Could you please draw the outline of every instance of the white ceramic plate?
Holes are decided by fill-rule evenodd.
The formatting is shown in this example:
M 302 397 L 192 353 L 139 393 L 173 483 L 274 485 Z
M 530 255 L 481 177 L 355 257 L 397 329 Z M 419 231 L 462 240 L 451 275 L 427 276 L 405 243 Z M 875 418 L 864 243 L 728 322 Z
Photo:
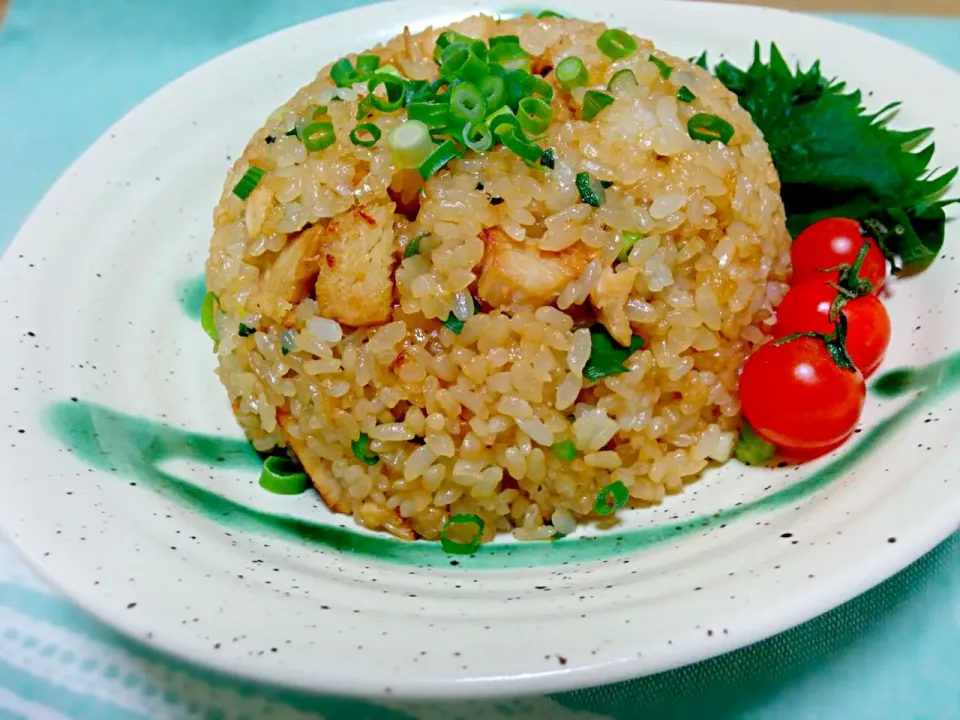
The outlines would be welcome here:
M 404 2 L 355 10 L 277 33 L 210 62 L 163 89 L 114 126 L 59 180 L 24 226 L 0 264 L 0 372 L 0 437 L 3 441 L 1 525 L 36 566 L 87 610 L 136 639 L 221 670 L 317 691 L 418 696 L 470 696 L 551 691 L 625 679 L 716 655 L 790 627 L 847 600 L 902 568 L 956 529 L 960 520 L 960 446 L 949 446 L 960 430 L 960 397 L 949 396 L 960 381 L 960 328 L 952 318 L 960 275 L 951 247 L 960 242 L 960 226 L 949 226 L 946 255 L 920 277 L 892 282 L 888 298 L 895 340 L 884 368 L 913 367 L 897 399 L 870 398 L 861 433 L 837 454 L 801 469 L 747 471 L 733 462 L 655 510 L 626 513 L 621 526 L 595 539 L 575 538 L 556 545 L 502 543 L 456 565 L 433 543 L 408 544 L 360 532 L 349 519 L 330 515 L 312 494 L 287 499 L 259 491 L 255 459 L 245 447 L 213 370 L 215 357 L 195 318 L 214 205 L 228 164 L 267 115 L 328 61 L 390 37 L 403 28 L 445 23 L 478 10 L 510 12 L 507 5 Z M 748 61 L 754 40 L 773 41 L 805 64 L 821 58 L 826 70 L 871 93 L 870 105 L 904 100 L 899 124 L 936 127 L 937 165 L 960 165 L 960 79 L 916 52 L 863 32 L 808 17 L 746 7 L 608 0 L 601 11 L 564 0 L 555 9 L 628 27 L 678 56 L 709 51 Z

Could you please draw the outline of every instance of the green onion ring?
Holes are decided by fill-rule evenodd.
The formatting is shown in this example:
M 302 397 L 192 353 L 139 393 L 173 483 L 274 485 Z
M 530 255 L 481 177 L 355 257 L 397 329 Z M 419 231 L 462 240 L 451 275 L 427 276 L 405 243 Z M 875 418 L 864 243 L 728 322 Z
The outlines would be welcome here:
M 218 342 L 218 331 L 216 325 L 216 313 L 219 309 L 219 298 L 214 292 L 207 292 L 202 302 L 201 309 L 201 326 L 208 335 L 214 342 Z
M 300 464 L 287 457 L 279 456 L 270 456 L 265 460 L 259 481 L 260 486 L 270 492 L 285 495 L 294 495 L 303 493 L 309 485 L 309 479 Z
M 613 59 L 620 59 L 628 56 L 634 52 L 637 48 L 637 42 L 632 36 L 622 30 L 611 28 L 602 33 L 597 41 L 597 46 L 604 54 Z
M 529 135 L 540 135 L 548 130 L 552 117 L 552 111 L 548 103 L 537 97 L 528 97 L 520 100 L 517 118 L 522 129 Z
M 569 56 L 561 61 L 556 67 L 554 72 L 558 83 L 568 92 L 578 87 L 586 85 L 589 79 L 588 72 L 583 62 L 579 57 L 573 56 Z
M 448 139 L 439 145 L 426 159 L 419 167 L 419 173 L 424 180 L 427 180 L 442 169 L 451 161 L 462 156 L 460 152 L 452 141 Z
M 696 113 L 688 123 L 688 133 L 692 139 L 704 141 L 708 143 L 717 140 L 727 145 L 735 133 L 734 127 L 726 121 L 714 115 L 706 113 Z
M 382 134 L 380 129 L 375 123 L 364 123 L 357 126 L 351 131 L 349 136 L 352 144 L 366 148 L 373 147 L 380 139 Z M 366 133 L 371 136 L 371 140 L 363 140 L 359 137 L 361 133 Z
M 468 122 L 463 129 L 462 136 L 464 143 L 469 149 L 479 153 L 487 151 L 493 146 L 494 140 L 493 135 L 489 128 L 482 122 L 476 123 Z
M 311 122 L 304 126 L 301 132 L 302 140 L 304 145 L 307 150 L 312 152 L 321 151 L 333 145 L 336 140 L 333 123 L 329 122 L 321 121 L 319 122 Z
M 629 499 L 629 492 L 626 486 L 620 481 L 616 481 L 606 486 L 600 490 L 596 498 L 594 508 L 595 513 L 602 516 L 610 515 L 626 505 Z
M 444 551 L 451 554 L 469 555 L 474 553 L 479 547 L 485 526 L 484 520 L 475 514 L 459 514 L 451 517 L 443 526 L 441 532 L 441 545 Z M 469 542 L 461 543 L 448 538 L 448 531 L 451 526 L 468 524 L 476 525 L 476 534 Z
M 375 73 L 368 82 L 368 89 L 373 106 L 382 112 L 392 112 L 402 107 L 406 94 L 406 84 L 403 79 L 389 73 Z M 386 99 L 378 97 L 374 91 L 382 85 L 387 95 Z

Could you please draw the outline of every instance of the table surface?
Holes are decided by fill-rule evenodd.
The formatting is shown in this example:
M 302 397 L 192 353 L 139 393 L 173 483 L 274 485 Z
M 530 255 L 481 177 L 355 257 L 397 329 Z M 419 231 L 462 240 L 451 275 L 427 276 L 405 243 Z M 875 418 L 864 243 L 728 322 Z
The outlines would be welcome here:
M 960 718 L 960 533 L 903 572 L 855 600 L 800 627 L 746 649 L 676 671 L 613 686 L 538 698 L 443 705 L 425 703 L 388 705 L 291 693 L 234 680 L 171 660 L 122 637 L 80 611 L 37 578 L 8 547 L 0 543 L 0 720 L 79 718 L 323 718 L 358 720 L 496 720 L 507 717 L 558 720 L 627 720 L 638 717 L 791 718 Z M 168 0 L 163 3 L 135 3 L 124 0 L 15 0 L 0 32 L 0 157 L 6 161 L 0 184 L 0 254 L 26 216 L 61 171 L 112 122 L 154 90 L 198 64 L 244 42 L 312 17 L 363 4 L 366 0 L 323 0 L 313 3 L 266 3 L 261 0 Z M 918 47 L 948 65 L 960 69 L 960 20 L 847 15 L 836 18 Z M 960 13 L 960 0 L 944 1 Z M 69 107 L 69 115 L 44 110 Z

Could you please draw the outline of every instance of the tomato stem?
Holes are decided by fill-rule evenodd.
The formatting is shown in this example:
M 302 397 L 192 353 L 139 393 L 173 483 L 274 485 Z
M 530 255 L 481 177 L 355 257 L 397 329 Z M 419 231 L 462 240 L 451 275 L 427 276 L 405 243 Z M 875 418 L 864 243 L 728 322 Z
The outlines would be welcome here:
M 888 242 L 892 235 L 903 235 L 903 228 L 898 226 L 892 229 L 888 228 L 883 222 L 876 218 L 867 218 L 861 222 L 861 234 L 875 238 L 881 251 L 884 256 L 891 264 L 891 273 L 898 277 L 901 273 L 902 269 L 897 260 L 897 255 Z
M 834 331 L 828 334 L 813 332 L 803 332 L 787 335 L 773 342 L 772 346 L 779 346 L 794 340 L 805 337 L 819 339 L 824 343 L 829 354 L 837 366 L 844 370 L 856 371 L 856 368 L 846 348 L 847 324 L 846 316 L 841 312 L 836 318 Z

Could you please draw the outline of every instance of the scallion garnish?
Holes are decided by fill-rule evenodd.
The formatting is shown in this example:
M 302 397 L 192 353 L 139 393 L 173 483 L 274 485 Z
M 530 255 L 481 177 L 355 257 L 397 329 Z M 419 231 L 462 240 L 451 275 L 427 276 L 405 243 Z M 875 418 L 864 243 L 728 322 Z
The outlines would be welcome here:
M 543 149 L 538 145 L 532 143 L 523 135 L 522 131 L 515 128 L 511 128 L 501 132 L 500 137 L 501 143 L 524 160 L 532 163 L 538 161 L 542 155 Z
M 659 72 L 663 79 L 669 79 L 675 69 L 659 58 L 651 54 L 649 57 L 650 62 L 654 64 L 658 68 Z
M 362 462 L 370 466 L 376 465 L 379 461 L 379 457 L 370 453 L 369 448 L 370 437 L 365 433 L 360 433 L 359 438 L 351 443 L 351 449 L 354 456 Z
M 448 107 L 446 104 L 433 102 L 414 102 L 407 105 L 408 117 L 412 120 L 416 120 L 421 122 L 429 128 L 436 128 L 445 127 L 448 123 Z
M 692 139 L 710 142 L 717 140 L 724 144 L 728 144 L 735 132 L 734 127 L 726 121 L 714 115 L 706 113 L 696 113 L 688 123 L 688 133 Z
M 303 127 L 301 135 L 304 146 L 308 151 L 314 152 L 321 151 L 333 145 L 336 139 L 332 122 L 320 121 L 318 122 L 312 122 Z
M 491 113 L 503 107 L 506 101 L 506 87 L 503 77 L 492 75 L 488 75 L 481 80 L 478 86 L 479 90 L 483 94 L 486 104 L 487 112 Z
M 259 481 L 260 486 L 270 492 L 285 495 L 294 495 L 303 493 L 307 489 L 309 482 L 308 476 L 300 464 L 286 457 L 278 456 L 270 456 L 265 460 Z
M 531 59 L 529 54 L 518 44 L 500 44 L 491 48 L 488 57 L 488 61 L 492 64 L 500 65 L 503 69 L 508 71 L 519 70 L 529 72 L 531 68 Z
M 264 169 L 254 166 L 250 166 L 241 179 L 232 190 L 233 194 L 242 200 L 246 200 L 260 182 L 265 173 Z
M 629 34 L 622 30 L 611 28 L 602 33 L 597 41 L 598 48 L 606 55 L 614 60 L 626 57 L 633 53 L 637 48 L 637 41 Z
M 744 418 L 741 425 L 739 439 L 735 449 L 735 455 L 742 462 L 748 465 L 762 465 L 772 458 L 776 452 L 776 447 L 759 436 Z
M 449 117 L 459 125 L 480 122 L 486 116 L 486 103 L 483 94 L 473 83 L 467 81 L 456 85 L 451 91 L 449 107 Z
M 602 324 L 595 324 L 590 328 L 591 344 L 591 352 L 583 371 L 583 377 L 591 383 L 608 376 L 625 373 L 629 371 L 624 364 L 629 357 L 643 346 L 643 339 L 637 336 L 632 336 L 628 347 L 623 347 L 616 341 L 612 337 Z
M 324 105 L 318 105 L 315 109 L 311 119 L 315 120 L 320 119 L 328 114 L 328 106 Z
M 357 106 L 357 119 L 360 120 L 365 119 L 373 113 L 374 109 L 371 95 L 368 94 L 360 99 Z
M 487 117 L 486 122 L 487 126 L 495 136 L 499 137 L 500 134 L 510 128 L 520 129 L 520 124 L 509 106 L 504 106 Z
M 477 82 L 490 73 L 489 68 L 485 62 L 479 58 L 473 48 L 463 44 L 458 44 L 447 49 L 453 51 L 446 57 L 440 69 L 441 77 L 451 80 L 458 79 L 473 82 Z
M 360 77 L 354 69 L 353 64 L 346 58 L 341 58 L 331 67 L 330 76 L 336 85 L 341 88 L 351 87 L 355 83 L 360 81 Z
M 218 342 L 219 339 L 216 324 L 216 314 L 220 309 L 218 296 L 212 292 L 207 292 L 201 304 L 201 325 L 203 329 L 214 342 Z
M 564 18 L 564 16 L 560 14 L 549 10 L 545 10 L 540 12 L 537 16 L 538 19 L 555 18 Z
M 419 254 L 420 250 L 420 245 L 422 238 L 426 237 L 429 233 L 423 233 L 411 239 L 407 244 L 403 252 L 403 260 Z
M 577 449 L 573 441 L 568 439 L 555 444 L 550 447 L 555 456 L 562 460 L 569 462 L 575 459 L 577 455 Z
M 479 548 L 485 525 L 483 519 L 476 514 L 459 514 L 451 517 L 443 526 L 441 532 L 441 545 L 444 551 L 450 554 L 468 555 L 473 553 Z M 465 542 L 457 541 L 448 536 L 451 528 L 458 525 L 472 525 L 476 528 L 472 537 Z
M 501 36 L 494 36 L 489 39 L 488 43 L 491 48 L 501 44 L 507 44 L 520 45 L 520 40 L 518 35 L 503 35 Z
M 591 120 L 602 110 L 610 105 L 614 102 L 614 98 L 609 94 L 594 90 L 587 90 L 583 99 L 582 115 L 583 119 L 587 121 Z
M 643 233 L 625 231 L 622 234 L 621 247 L 617 257 L 619 261 L 626 262 L 628 258 L 629 254 L 636 242 L 644 237 Z
M 543 166 L 549 169 L 555 169 L 556 153 L 553 148 L 547 148 L 542 154 L 539 162 Z
M 372 147 L 378 142 L 382 135 L 381 131 L 377 125 L 373 123 L 364 123 L 357 126 L 351 131 L 349 136 L 352 144 L 366 148 Z M 369 139 L 365 140 L 361 138 L 361 134 L 369 135 Z
M 395 75 L 396 76 L 402 78 L 403 76 L 399 69 L 391 64 L 387 65 L 379 68 L 376 72 Z
M 599 515 L 605 516 L 613 513 L 626 505 L 629 499 L 629 491 L 622 481 L 615 481 L 602 488 L 595 499 L 594 512 Z
M 356 62 L 356 69 L 359 74 L 367 76 L 377 71 L 380 61 L 379 56 L 371 54 L 366 55 L 359 55 Z
M 419 168 L 431 154 L 434 148 L 427 125 L 418 120 L 408 120 L 393 128 L 386 139 L 397 167 L 407 169 Z
M 431 154 L 422 163 L 419 168 L 419 172 L 422 178 L 426 180 L 430 178 L 454 159 L 461 157 L 461 154 L 457 147 L 452 141 L 448 139 L 435 148 Z
M 605 190 L 599 180 L 595 178 L 587 172 L 581 172 L 576 175 L 575 183 L 580 195 L 581 200 L 585 203 L 594 207 L 599 207 L 603 205 L 606 199 L 606 195 Z
M 402 106 L 406 93 L 406 88 L 404 80 L 398 76 L 386 73 L 375 73 L 368 82 L 369 96 L 374 107 L 382 112 L 393 112 Z M 386 98 L 379 97 L 375 92 L 382 85 L 386 93 Z
M 682 86 L 678 92 L 677 95 L 678 100 L 685 103 L 689 103 L 696 99 L 696 95 L 686 86 Z
M 570 56 L 562 60 L 556 67 L 554 72 L 558 83 L 566 90 L 569 91 L 587 84 L 589 79 L 588 72 L 582 60 L 578 57 L 574 56 Z
M 517 116 L 518 121 L 522 129 L 529 135 L 540 135 L 548 129 L 552 116 L 552 111 L 548 103 L 539 98 L 528 97 L 520 100 Z
M 243 323 L 239 323 L 238 333 L 240 337 L 248 337 L 256 332 L 255 328 L 252 328 Z
M 465 145 L 470 149 L 476 152 L 484 152 L 490 149 L 494 144 L 493 134 L 485 124 L 481 122 L 477 123 L 468 122 L 464 127 L 462 133 L 462 138 Z
M 548 82 L 538 75 L 530 75 L 531 94 L 538 95 L 548 103 L 552 100 L 554 93 L 553 87 Z
M 638 86 L 638 82 L 635 75 L 631 69 L 622 69 L 614 74 L 608 84 L 608 89 L 614 93 L 619 93 Z

